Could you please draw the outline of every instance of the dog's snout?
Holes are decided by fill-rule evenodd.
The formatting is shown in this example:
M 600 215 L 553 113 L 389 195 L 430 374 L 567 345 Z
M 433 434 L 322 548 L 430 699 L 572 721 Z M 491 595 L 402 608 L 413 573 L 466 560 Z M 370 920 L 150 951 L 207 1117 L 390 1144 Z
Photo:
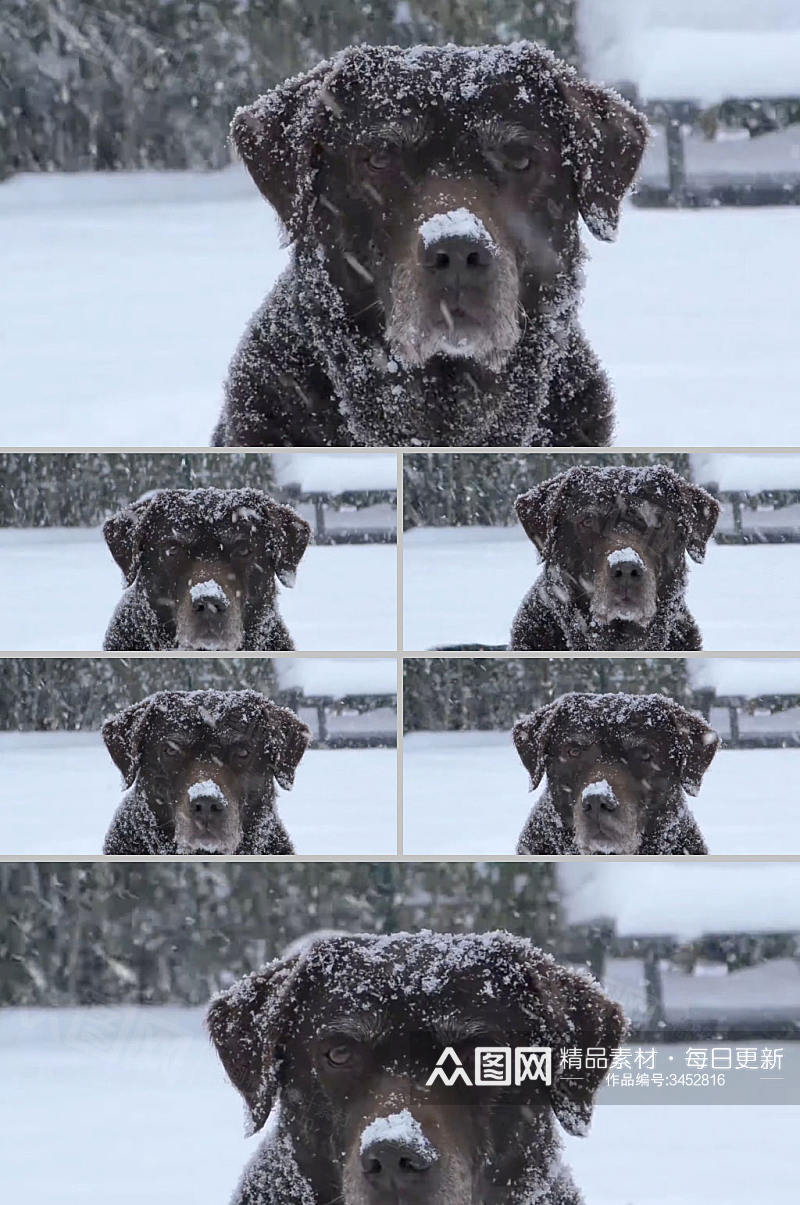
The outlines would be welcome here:
M 643 572 L 640 561 L 632 561 L 617 562 L 612 569 L 612 576 L 615 580 L 622 581 L 634 581 L 643 577 Z
M 441 283 L 452 283 L 462 279 L 469 279 L 483 276 L 493 264 L 493 256 L 491 248 L 483 241 L 461 236 L 452 236 L 439 239 L 422 246 L 423 266 L 435 275 Z
M 604 813 L 610 813 L 617 810 L 619 803 L 612 787 L 605 779 L 588 784 L 581 793 L 581 803 L 584 813 L 591 818 L 597 818 Z
M 395 1190 L 423 1176 L 430 1171 L 435 1161 L 432 1149 L 428 1149 L 422 1145 L 390 1140 L 373 1141 L 361 1150 L 361 1164 L 363 1172 L 370 1184 L 376 1189 L 383 1191 Z

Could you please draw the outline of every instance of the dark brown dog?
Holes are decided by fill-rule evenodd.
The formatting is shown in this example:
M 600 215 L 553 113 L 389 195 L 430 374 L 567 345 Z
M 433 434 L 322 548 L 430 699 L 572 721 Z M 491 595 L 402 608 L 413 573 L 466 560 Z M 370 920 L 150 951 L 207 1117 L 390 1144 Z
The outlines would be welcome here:
M 514 744 L 535 789 L 546 773 L 546 788 L 534 805 L 518 842 L 517 853 L 541 855 L 564 854 L 705 854 L 709 852 L 683 794 L 695 795 L 719 745 L 719 735 L 700 717 L 662 695 L 592 694 L 567 694 L 519 721 L 513 729 Z
M 476 446 L 605 445 L 611 441 L 613 400 L 608 383 L 576 320 L 583 258 L 578 229 L 579 214 L 596 238 L 614 239 L 622 200 L 633 179 L 647 139 L 645 119 L 616 94 L 588 83 L 541 46 L 520 42 L 492 47 L 351 47 L 235 113 L 231 137 L 261 192 L 276 209 L 294 244 L 294 261 L 251 322 L 229 370 L 224 409 L 213 442 L 225 445 L 384 445 Z
M 115 814 L 103 845 L 104 854 L 292 854 L 294 849 L 275 809 L 275 781 L 287 791 L 293 786 L 295 772 L 312 734 L 291 710 L 280 707 L 255 691 L 159 691 L 106 721 L 101 732 L 109 752 L 123 776 L 127 790 Z
M 286 586 L 294 586 L 295 572 L 310 539 L 310 526 L 288 506 L 277 504 L 260 490 L 203 488 L 193 490 L 171 489 L 158 490 L 108 518 L 102 531 L 113 557 L 122 570 L 128 587 L 111 619 L 103 644 L 106 650 L 291 650 L 295 646 L 277 610 L 275 576 Z
M 701 563 L 719 515 L 719 503 L 703 489 L 688 482 L 664 465 L 640 468 L 574 467 L 516 498 L 515 509 L 525 531 L 542 556 L 543 572 L 521 604 L 512 626 L 510 648 L 522 650 L 694 650 L 702 648 L 701 634 L 685 603 L 686 555 Z
M 578 1205 L 582 1198 L 561 1158 L 555 1119 L 571 1134 L 586 1133 L 603 1070 L 566 1071 L 559 1066 L 561 1049 L 617 1048 L 626 1028 L 623 1013 L 588 976 L 562 968 L 528 941 L 504 932 L 459 936 L 422 932 L 415 935 L 325 937 L 241 980 L 211 1002 L 208 1029 L 228 1075 L 245 1100 L 256 1132 L 271 1113 L 268 1136 L 248 1167 L 233 1199 L 234 1205 L 526 1205 Z M 486 1087 L 429 1080 L 448 1047 L 473 1079 L 476 1047 L 551 1048 L 553 1081 Z

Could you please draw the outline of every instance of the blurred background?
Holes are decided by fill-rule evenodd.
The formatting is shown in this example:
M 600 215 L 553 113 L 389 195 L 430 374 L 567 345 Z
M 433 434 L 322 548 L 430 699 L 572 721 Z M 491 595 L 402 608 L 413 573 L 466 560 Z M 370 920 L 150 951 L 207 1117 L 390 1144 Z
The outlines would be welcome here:
M 800 872 L 796 865 L 607 864 L 600 864 L 162 864 L 0 864 L 0 946 L 5 972 L 0 982 L 0 1043 L 6 1091 L 0 1097 L 0 1129 L 5 1143 L 4 1182 L 30 1205 L 109 1199 L 130 1205 L 146 1196 L 155 1205 L 171 1205 L 178 1197 L 206 1205 L 226 1199 L 259 1139 L 241 1140 L 241 1104 L 201 1027 L 209 995 L 281 953 L 287 944 L 318 928 L 383 933 L 404 929 L 464 932 L 503 928 L 533 940 L 563 963 L 591 969 L 632 1018 L 630 1042 L 683 1064 L 687 1045 L 741 1046 L 782 1050 L 785 1077 L 797 1055 L 800 1018 Z M 632 1199 L 640 1205 L 664 1205 L 663 1185 L 684 1205 L 745 1205 L 755 1179 L 769 1184 L 769 1205 L 790 1205 L 796 1193 L 793 1139 L 800 1116 L 794 1085 L 781 1105 L 770 1105 L 775 1087 L 742 1070 L 728 1077 L 749 1077 L 748 1106 L 666 1105 L 652 1099 L 641 1107 L 613 1107 L 604 1088 L 588 1139 L 568 1139 L 566 1156 L 586 1197 L 601 1205 Z M 42 1128 L 49 1129 L 49 1159 L 37 1158 Z M 198 1116 L 214 1141 L 197 1142 Z
M 15 856 L 87 856 L 101 853 L 103 837 L 124 790 L 119 772 L 107 752 L 100 731 L 104 720 L 157 690 L 256 690 L 299 714 L 314 733 L 290 794 L 277 789 L 279 811 L 300 854 L 377 855 L 396 852 L 397 810 L 396 765 L 396 662 L 382 659 L 163 657 L 0 659 L 0 854 Z
M 800 772 L 800 659 L 735 658 L 613 657 L 411 658 L 404 659 L 404 852 L 409 854 L 495 856 L 512 854 L 534 797 L 528 794 L 529 779 L 513 745 L 510 732 L 516 720 L 569 691 L 596 693 L 663 694 L 704 715 L 722 738 L 722 744 L 703 780 L 698 797 L 688 800 L 713 855 L 800 854 L 800 834 L 794 785 Z
M 396 504 L 397 460 L 395 455 L 338 453 L 121 453 L 0 453 L 0 550 L 7 586 L 0 597 L 0 641 L 7 650 L 100 650 L 107 624 L 124 588 L 123 578 L 103 539 L 101 526 L 110 515 L 156 488 L 256 488 L 293 507 L 311 524 L 313 536 L 298 570 L 298 586 L 289 590 L 277 585 L 280 609 L 298 649 L 320 651 L 393 650 L 396 645 Z
M 404 648 L 410 651 L 464 645 L 505 646 L 516 609 L 540 572 L 538 554 L 515 517 L 515 497 L 574 465 L 636 467 L 662 463 L 712 493 L 721 503 L 720 519 L 701 566 L 689 561 L 687 603 L 702 629 L 704 649 L 727 651 L 795 650 L 798 644 L 796 615 L 800 598 L 800 456 L 780 453 L 763 454 L 655 452 L 639 453 L 488 453 L 474 454 L 418 453 L 404 455 Z
M 539 39 L 593 80 L 616 86 L 646 111 L 655 132 L 617 247 L 593 246 L 584 313 L 586 328 L 620 394 L 617 442 L 624 446 L 718 446 L 722 430 L 729 445 L 800 445 L 800 417 L 791 388 L 798 367 L 793 318 L 795 284 L 800 268 L 796 205 L 800 197 L 800 9 L 795 0 L 484 0 L 439 0 L 423 5 L 413 0 L 208 0 L 4 0 L 0 14 L 0 230 L 5 254 L 0 326 L 7 342 L 0 380 L 5 437 L 9 446 L 204 446 L 218 414 L 225 368 L 246 322 L 288 260 L 274 217 L 231 154 L 226 132 L 235 107 L 352 43 L 506 43 L 518 38 Z

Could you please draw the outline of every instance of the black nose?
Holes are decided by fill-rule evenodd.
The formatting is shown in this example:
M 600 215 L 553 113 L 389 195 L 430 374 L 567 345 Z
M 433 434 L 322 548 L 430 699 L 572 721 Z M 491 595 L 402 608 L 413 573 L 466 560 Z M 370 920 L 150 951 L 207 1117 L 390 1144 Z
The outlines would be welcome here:
M 452 236 L 434 240 L 423 247 L 422 259 L 424 268 L 433 273 L 440 284 L 451 284 L 459 282 L 477 284 L 483 281 L 494 260 L 491 248 L 481 240 L 459 236 Z
M 221 590 L 215 591 L 199 591 L 195 588 L 192 592 L 192 612 L 212 615 L 225 613 L 230 604 L 228 598 Z
M 611 578 L 621 584 L 632 583 L 641 580 L 644 575 L 644 567 L 640 558 L 630 558 L 613 560 L 610 565 Z
M 604 813 L 612 813 L 618 809 L 619 804 L 610 788 L 601 790 L 593 789 L 596 784 L 590 784 L 582 793 L 581 802 L 584 813 L 591 818 L 595 819 Z
M 422 1145 L 414 1145 L 396 1141 L 385 1140 L 370 1143 L 361 1151 L 361 1164 L 363 1172 L 371 1187 L 379 1191 L 387 1191 L 407 1188 L 421 1180 L 432 1168 L 434 1161 L 433 1152 L 427 1153 Z
M 193 818 L 202 823 L 208 823 L 225 811 L 225 802 L 219 795 L 198 795 L 190 799 L 190 808 Z

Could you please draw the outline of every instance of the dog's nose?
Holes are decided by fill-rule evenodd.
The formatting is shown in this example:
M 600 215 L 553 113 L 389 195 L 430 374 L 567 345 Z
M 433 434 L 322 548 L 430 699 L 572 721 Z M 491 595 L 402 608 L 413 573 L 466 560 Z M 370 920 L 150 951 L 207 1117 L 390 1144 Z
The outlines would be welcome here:
M 222 588 L 216 581 L 211 580 L 195 584 L 190 591 L 193 612 L 211 616 L 224 613 L 230 605 L 230 601 Z
M 493 263 L 493 255 L 490 247 L 480 240 L 461 236 L 450 236 L 433 241 L 424 246 L 422 256 L 424 267 L 436 276 L 437 280 L 444 285 L 461 281 L 479 283 Z
M 619 803 L 610 784 L 604 779 L 588 784 L 583 790 L 581 796 L 582 809 L 587 816 L 594 819 L 598 818 L 601 814 L 614 812 L 619 807 Z
M 642 580 L 645 572 L 645 565 L 639 554 L 633 548 L 617 549 L 610 553 L 607 558 L 611 579 L 622 585 L 633 584 Z
M 399 1141 L 384 1140 L 371 1142 L 361 1150 L 361 1164 L 363 1172 L 369 1183 L 374 1189 L 383 1192 L 401 1189 L 415 1183 L 430 1171 L 435 1161 L 433 1149 L 428 1152 L 422 1144 L 412 1144 Z
M 217 784 L 209 780 L 193 784 L 189 789 L 189 806 L 192 817 L 199 823 L 208 824 L 225 811 L 227 804 L 224 794 Z

